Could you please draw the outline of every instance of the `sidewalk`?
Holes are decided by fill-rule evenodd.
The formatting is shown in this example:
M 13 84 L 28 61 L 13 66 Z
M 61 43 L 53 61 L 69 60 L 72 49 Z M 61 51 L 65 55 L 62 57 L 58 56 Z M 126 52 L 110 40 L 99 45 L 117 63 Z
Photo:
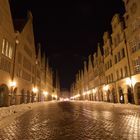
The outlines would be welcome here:
M 47 102 L 36 102 L 34 103 L 22 104 L 18 105 L 14 105 L 7 107 L 1 107 L 0 110 L 0 120 L 1 120 L 11 115 L 13 115 L 17 113 L 24 113 L 24 112 L 32 109 L 36 107 L 44 104 L 45 103 Z
M 113 108 L 111 107 L 116 108 L 130 109 L 136 109 L 140 111 L 140 105 L 137 105 L 128 103 L 128 104 L 114 103 L 105 102 L 99 101 L 101 102 L 97 101 L 89 101 L 85 100 L 87 101 L 77 101 L 79 102 L 83 102 L 84 103 L 96 105 L 106 108 Z

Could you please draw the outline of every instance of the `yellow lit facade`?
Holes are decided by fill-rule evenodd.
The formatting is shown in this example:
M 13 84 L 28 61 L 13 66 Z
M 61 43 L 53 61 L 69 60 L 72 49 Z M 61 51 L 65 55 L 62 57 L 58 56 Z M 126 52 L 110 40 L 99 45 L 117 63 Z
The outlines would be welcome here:
M 0 77 L 0 106 L 7 106 L 17 104 L 34 102 L 46 100 L 46 93 L 44 96 L 43 92 L 50 94 L 52 94 L 53 86 L 53 78 L 51 69 L 50 69 L 47 61 L 45 55 L 41 53 L 40 47 L 37 48 L 39 48 L 36 52 L 35 47 L 34 39 L 33 28 L 33 18 L 31 12 L 28 12 L 27 19 L 22 19 L 14 21 L 12 21 L 11 11 L 10 10 L 9 1 L 7 0 L 0 0 L 0 15 L 1 19 L 0 24 Z M 37 54 L 35 53 L 38 52 Z
M 115 14 L 112 19 L 111 24 L 112 29 L 112 33 L 105 32 L 103 36 L 103 55 L 100 49 L 100 45 L 98 44 L 97 52 L 94 53 L 92 57 L 90 56 L 87 63 L 87 69 L 84 65 L 84 73 L 83 71 L 84 78 L 80 77 L 79 79 L 82 79 L 82 87 L 78 86 L 78 80 L 76 79 L 73 85 L 71 89 L 72 95 L 75 99 L 79 99 L 110 102 L 117 103 L 126 103 L 140 104 L 140 0 L 123 0 L 124 2 L 126 11 L 124 15 L 124 21 L 120 18 L 119 14 Z M 78 98 L 78 91 L 83 91 Z M 85 98 L 79 98 L 84 97 Z

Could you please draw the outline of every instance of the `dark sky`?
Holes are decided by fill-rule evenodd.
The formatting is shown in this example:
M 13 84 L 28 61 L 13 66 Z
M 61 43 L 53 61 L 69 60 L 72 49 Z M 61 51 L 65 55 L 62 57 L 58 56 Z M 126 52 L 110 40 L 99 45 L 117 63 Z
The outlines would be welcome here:
M 96 47 L 98 42 L 102 42 L 102 38 L 104 31 L 108 30 L 111 32 L 111 23 L 112 16 L 116 13 L 120 13 L 122 16 L 124 12 L 124 6 L 122 0 L 73 0 L 75 1 L 69 0 L 62 0 L 64 1 L 59 0 L 55 1 L 51 0 L 10 0 L 11 8 L 14 18 L 21 18 L 26 16 L 27 10 L 31 10 L 34 18 L 34 30 L 36 43 L 41 42 L 43 49 L 46 53 L 49 58 L 51 66 L 55 69 L 57 69 L 60 77 L 61 88 L 66 88 L 68 89 L 75 78 L 77 71 L 83 67 L 83 61 L 86 60 L 88 55 L 96 51 Z

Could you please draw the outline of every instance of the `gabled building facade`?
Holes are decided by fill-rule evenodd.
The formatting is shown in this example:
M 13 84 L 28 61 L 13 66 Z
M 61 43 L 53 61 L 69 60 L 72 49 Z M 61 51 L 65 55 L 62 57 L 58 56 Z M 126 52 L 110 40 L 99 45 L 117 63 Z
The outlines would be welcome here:
M 92 62 L 93 64 L 93 70 L 92 75 L 90 71 L 86 77 L 93 80 L 92 84 L 91 85 L 91 80 L 87 80 L 86 84 L 83 86 L 89 87 L 93 87 L 91 88 L 87 88 L 87 93 L 84 93 L 85 97 L 89 93 L 93 94 L 89 96 L 88 100 L 100 101 L 104 101 L 116 103 L 129 103 L 140 104 L 140 1 L 138 0 L 124 0 L 124 1 L 126 12 L 123 19 L 121 18 L 120 18 L 119 14 L 115 14 L 112 19 L 111 24 L 112 29 L 112 33 L 105 32 L 103 36 L 103 56 L 100 49 L 100 47 L 98 44 L 97 52 L 94 53 Z M 90 96 L 94 96 L 91 99 Z M 77 97 L 76 95 L 73 97 Z M 86 75 L 86 73 L 83 74 Z
M 32 12 L 28 12 L 27 18 L 25 19 L 12 20 L 11 12 L 10 10 L 9 1 L 7 0 L 1 0 L 0 3 L 0 14 L 1 18 L 0 25 L 0 77 L 0 106 L 8 106 L 18 104 L 34 102 L 44 101 L 45 96 L 49 93 L 51 97 L 51 95 L 53 90 L 53 79 L 52 72 L 46 60 L 46 58 L 45 54 L 41 55 L 41 45 L 39 45 L 39 50 L 36 51 L 34 36 L 33 29 L 33 17 L 31 13 Z M 49 85 L 49 88 L 46 87 Z

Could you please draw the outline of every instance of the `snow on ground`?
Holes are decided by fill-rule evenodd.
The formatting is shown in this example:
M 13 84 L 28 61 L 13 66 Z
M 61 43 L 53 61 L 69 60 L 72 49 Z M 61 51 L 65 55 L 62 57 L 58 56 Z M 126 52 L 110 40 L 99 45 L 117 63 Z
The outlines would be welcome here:
M 7 107 L 1 107 L 0 110 L 0 120 L 2 120 L 2 119 L 7 117 L 13 115 L 20 113 L 24 113 L 24 112 L 32 109 L 40 105 L 44 105 L 43 104 L 48 102 L 37 102 L 35 103 L 30 103 L 26 104 L 14 105 Z M 117 108 L 132 109 L 140 109 L 140 105 L 129 104 L 125 104 L 115 103 L 117 104 L 112 103 L 92 101 L 75 101 L 78 102 L 82 102 L 84 103 L 96 105 L 101 107 L 108 108 L 108 109 L 114 107 L 112 108 Z
M 135 109 L 140 110 L 140 105 L 137 105 L 128 103 L 128 104 L 114 103 L 105 102 L 99 101 L 101 102 L 97 101 L 90 101 L 87 100 L 83 101 L 79 101 L 77 102 L 81 102 L 89 104 L 93 104 L 93 105 L 108 109 L 115 108 L 131 109 Z M 73 99 L 72 102 L 74 101 Z
M 38 102 L 34 103 L 30 103 L 26 104 L 14 105 L 7 107 L 1 107 L 0 110 L 0 120 L 5 119 L 3 118 L 7 117 L 11 115 L 14 115 L 18 113 L 22 113 L 29 110 L 33 109 L 33 108 L 43 104 L 43 102 Z
M 30 103 L 26 104 L 14 105 L 7 107 L 1 107 L 0 110 L 0 120 L 2 120 L 2 119 L 11 115 L 14 115 L 18 113 L 24 113 L 26 111 L 33 109 L 33 108 L 43 104 L 46 102 L 37 102 L 35 103 Z M 112 103 L 102 102 L 86 101 L 77 101 L 79 102 L 88 103 L 86 104 L 91 104 L 99 106 L 106 108 L 109 108 L 107 109 L 114 107 L 112 108 L 117 108 L 132 109 L 140 109 L 140 106 L 139 105 L 129 104 L 125 104 L 115 103 L 117 104 Z

